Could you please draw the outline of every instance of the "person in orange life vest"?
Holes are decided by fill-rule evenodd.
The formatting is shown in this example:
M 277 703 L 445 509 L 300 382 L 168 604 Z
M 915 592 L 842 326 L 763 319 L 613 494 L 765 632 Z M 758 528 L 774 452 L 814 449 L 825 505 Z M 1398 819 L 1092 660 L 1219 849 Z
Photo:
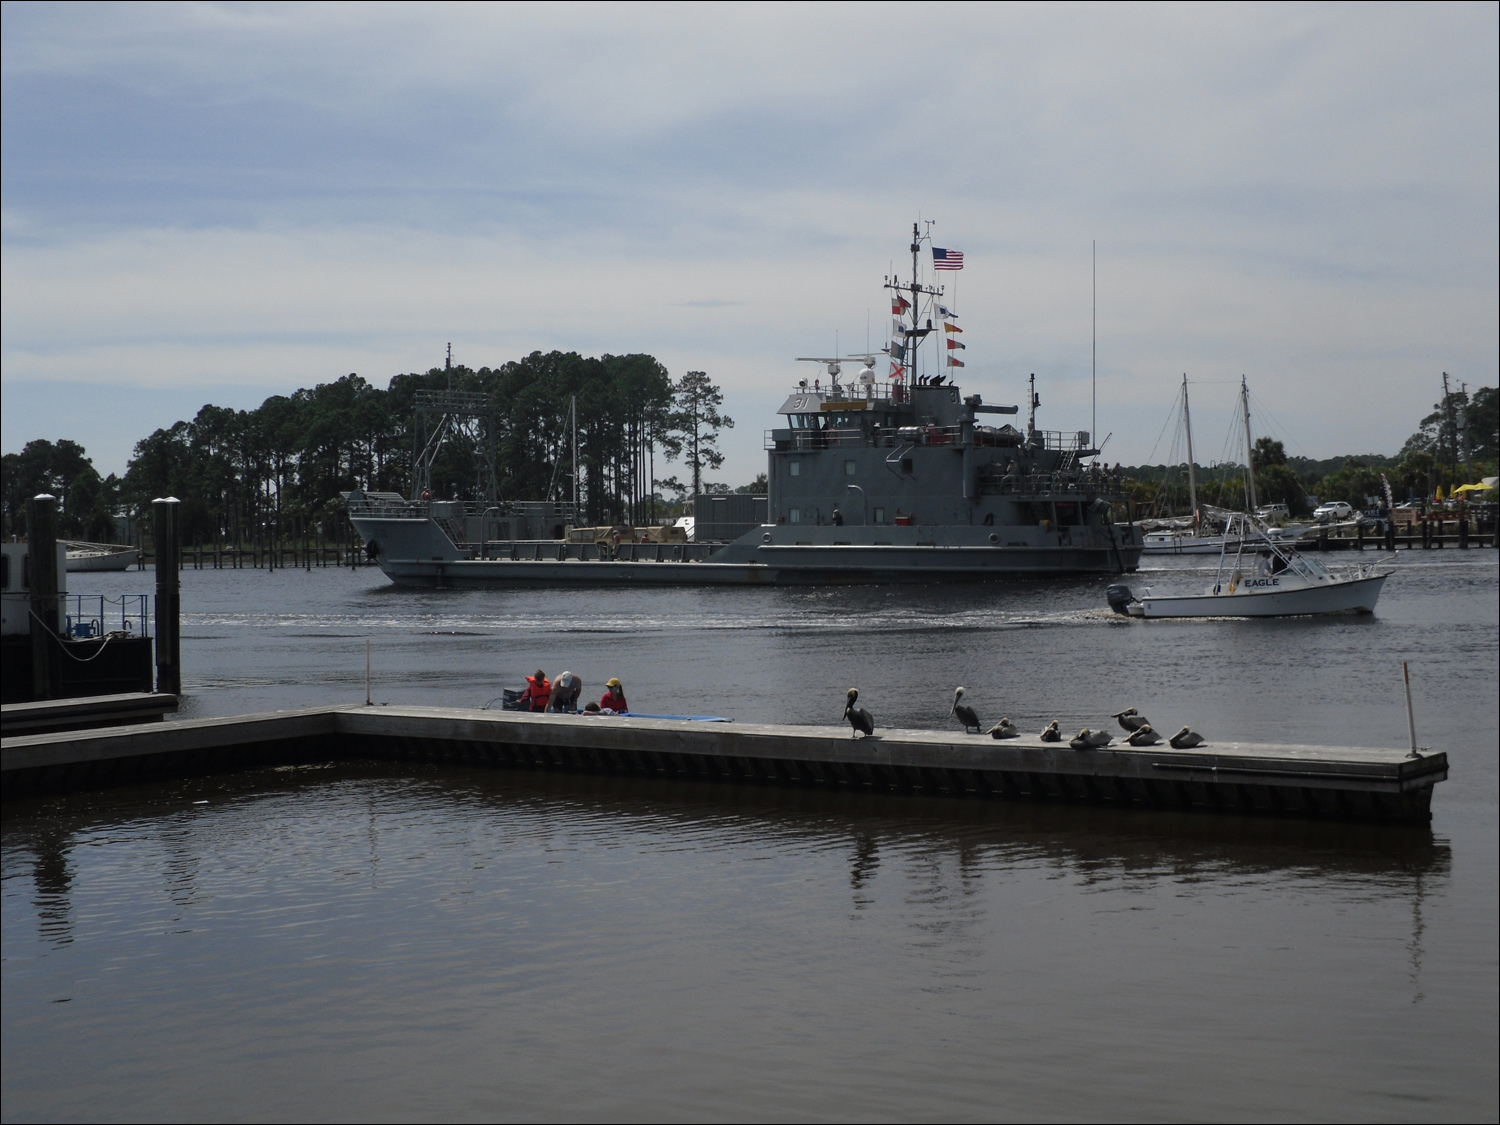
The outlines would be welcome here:
M 607 692 L 601 699 L 599 705 L 601 710 L 607 709 L 617 714 L 623 714 L 628 712 L 628 704 L 620 680 L 616 678 L 612 678 L 607 681 Z
M 543 671 L 539 669 L 534 676 L 527 677 L 527 687 L 522 697 L 526 710 L 534 712 L 546 712 L 551 693 L 551 685 Z

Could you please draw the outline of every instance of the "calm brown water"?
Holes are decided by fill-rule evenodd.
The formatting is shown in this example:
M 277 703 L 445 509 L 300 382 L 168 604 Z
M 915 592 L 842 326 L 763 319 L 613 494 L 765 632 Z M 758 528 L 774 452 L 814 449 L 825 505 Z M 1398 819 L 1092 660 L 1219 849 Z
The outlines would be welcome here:
M 1494 1120 L 1497 1115 L 1497 850 L 1497 644 L 1500 592 L 1494 551 L 1405 556 L 1374 618 L 1315 622 L 1139 623 L 1101 613 L 1103 583 L 898 590 L 404 593 L 371 572 L 189 572 L 183 577 L 189 712 L 212 714 L 364 697 L 364 636 L 375 636 L 376 699 L 479 706 L 538 665 L 581 672 L 590 688 L 620 674 L 637 709 L 834 724 L 845 688 L 856 683 L 882 725 L 938 726 L 960 681 L 985 716 L 1087 723 L 1133 702 L 1155 719 L 1251 739 L 1400 744 L 1399 659 L 1413 660 L 1420 737 L 1451 755 L 1430 831 L 372 764 L 270 771 L 6 804 L 3 834 L 3 1113 L 4 1119 L 679 1118 Z M 88 578 L 99 589 L 147 589 L 150 573 Z M 1151 580 L 1199 582 L 1184 559 Z

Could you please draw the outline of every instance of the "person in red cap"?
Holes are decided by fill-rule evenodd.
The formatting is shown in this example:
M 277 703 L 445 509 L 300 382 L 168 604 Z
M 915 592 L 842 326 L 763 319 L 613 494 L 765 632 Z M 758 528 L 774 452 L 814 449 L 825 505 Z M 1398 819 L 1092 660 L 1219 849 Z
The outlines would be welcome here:
M 600 701 L 599 705 L 601 710 L 609 710 L 617 714 L 623 714 L 628 713 L 628 704 L 620 680 L 616 678 L 610 678 L 607 682 L 607 691 Z

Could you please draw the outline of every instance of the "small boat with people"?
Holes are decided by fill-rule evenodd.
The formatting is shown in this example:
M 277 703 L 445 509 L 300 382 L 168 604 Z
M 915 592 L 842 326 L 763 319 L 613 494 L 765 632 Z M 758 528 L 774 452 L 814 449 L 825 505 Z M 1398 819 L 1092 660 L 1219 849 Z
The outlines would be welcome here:
M 1296 550 L 1288 543 L 1264 536 L 1269 529 L 1255 517 L 1241 513 L 1233 523 L 1238 544 L 1231 555 L 1226 538 L 1212 586 L 1201 593 L 1157 594 L 1148 586 L 1139 597 L 1125 584 L 1110 585 L 1106 596 L 1115 612 L 1132 617 L 1271 617 L 1373 612 L 1387 575 L 1372 565 L 1355 565 L 1335 571 Z

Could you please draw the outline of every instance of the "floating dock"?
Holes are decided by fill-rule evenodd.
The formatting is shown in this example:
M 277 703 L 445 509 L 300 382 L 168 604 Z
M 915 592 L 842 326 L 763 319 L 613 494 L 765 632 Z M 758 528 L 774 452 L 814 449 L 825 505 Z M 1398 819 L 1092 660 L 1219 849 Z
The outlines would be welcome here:
M 821 787 L 880 792 L 920 792 L 958 797 L 1012 798 L 1235 813 L 1426 823 L 1433 787 L 1447 776 L 1446 754 L 1389 749 L 1214 743 L 1189 751 L 1121 745 L 1086 752 L 1028 737 L 1006 740 L 947 732 L 887 731 L 871 739 L 851 738 L 846 729 L 561 715 L 531 715 L 479 710 L 369 705 L 330 707 L 10 737 L 0 740 L 0 784 L 7 799 L 40 792 L 287 764 L 369 759 L 432 761 L 465 765 Z

